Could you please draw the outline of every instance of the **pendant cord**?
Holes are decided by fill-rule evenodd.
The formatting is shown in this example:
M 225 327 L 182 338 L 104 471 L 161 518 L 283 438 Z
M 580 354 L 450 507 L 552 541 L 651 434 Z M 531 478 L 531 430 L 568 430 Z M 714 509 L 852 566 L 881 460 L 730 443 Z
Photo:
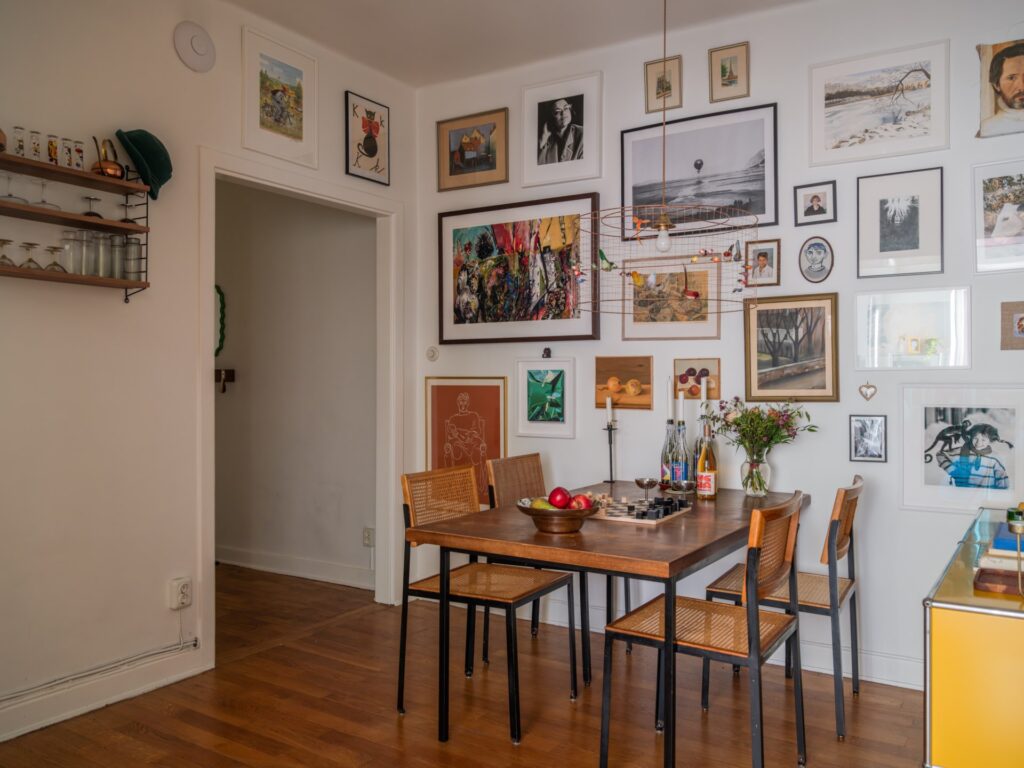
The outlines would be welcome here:
M 662 206 L 664 210 L 666 203 L 666 92 L 664 89 L 665 78 L 667 73 L 667 0 L 663 0 L 663 47 L 662 68 L 663 70 L 662 109 Z

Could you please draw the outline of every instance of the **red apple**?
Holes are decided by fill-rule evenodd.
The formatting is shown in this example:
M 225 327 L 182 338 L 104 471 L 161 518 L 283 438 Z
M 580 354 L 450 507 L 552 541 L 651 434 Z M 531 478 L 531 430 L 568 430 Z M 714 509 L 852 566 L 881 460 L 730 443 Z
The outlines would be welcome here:
M 592 509 L 592 501 L 586 494 L 579 494 L 574 496 L 573 496 L 569 504 L 569 508 L 579 510 Z
M 549 495 L 548 500 L 552 505 L 559 509 L 564 509 L 568 507 L 572 498 L 572 497 L 568 490 L 563 487 L 555 487 Z

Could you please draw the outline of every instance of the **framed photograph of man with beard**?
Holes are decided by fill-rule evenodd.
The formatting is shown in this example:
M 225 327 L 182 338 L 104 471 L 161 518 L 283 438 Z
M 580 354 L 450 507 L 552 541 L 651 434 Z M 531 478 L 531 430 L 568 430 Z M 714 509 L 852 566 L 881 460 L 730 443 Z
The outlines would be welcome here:
M 598 177 L 601 170 L 602 73 L 598 72 L 523 88 L 523 113 L 522 138 L 523 186 L 532 186 Z
M 1024 38 L 995 44 L 981 44 L 977 46 L 980 62 L 980 124 L 976 137 L 984 138 L 1024 132 Z
M 599 339 L 600 330 L 598 303 L 600 270 L 590 268 L 598 262 L 598 248 L 589 223 L 599 210 L 599 196 L 594 193 L 439 213 L 439 340 L 441 344 L 538 340 Z

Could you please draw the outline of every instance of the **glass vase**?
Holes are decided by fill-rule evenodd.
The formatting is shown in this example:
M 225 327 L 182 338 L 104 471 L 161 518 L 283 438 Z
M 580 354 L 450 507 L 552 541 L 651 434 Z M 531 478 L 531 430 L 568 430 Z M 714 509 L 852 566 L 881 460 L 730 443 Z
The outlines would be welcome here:
M 741 483 L 746 495 L 752 497 L 763 497 L 767 495 L 771 478 L 771 468 L 766 459 L 767 452 L 747 454 L 741 468 Z

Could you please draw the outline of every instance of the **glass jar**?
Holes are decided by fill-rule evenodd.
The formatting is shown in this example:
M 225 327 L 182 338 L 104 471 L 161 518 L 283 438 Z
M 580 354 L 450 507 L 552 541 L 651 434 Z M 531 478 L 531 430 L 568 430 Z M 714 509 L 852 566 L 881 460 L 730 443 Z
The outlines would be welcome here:
M 142 250 L 140 238 L 133 238 L 129 237 L 126 242 L 126 246 L 124 268 L 124 278 L 129 280 L 138 281 L 144 281 L 146 277 L 142 255 Z
M 121 235 L 112 235 L 110 239 L 111 241 L 111 277 L 121 280 L 124 276 L 124 266 L 126 251 L 125 236 Z
M 33 160 L 41 161 L 43 157 L 42 152 L 42 141 L 40 132 L 32 130 L 29 134 L 29 152 L 28 157 Z
M 112 277 L 111 240 L 111 234 L 100 232 L 93 235 L 96 246 L 96 269 L 95 274 L 100 277 Z
M 68 274 L 82 274 L 81 268 L 82 254 L 82 244 L 76 237 L 76 232 L 72 230 L 67 230 L 62 233 L 61 244 L 62 251 L 60 262 Z
M 15 126 L 13 129 L 13 134 L 12 138 L 13 144 L 13 154 L 20 157 L 24 157 L 26 153 L 25 138 L 25 131 L 23 127 L 19 126 Z
M 58 137 L 53 134 L 47 135 L 47 161 L 53 165 L 59 165 L 59 148 Z
M 79 230 L 78 236 L 82 243 L 83 248 L 82 269 L 81 274 L 94 276 L 98 274 L 97 269 L 97 248 L 93 233 L 85 230 Z

